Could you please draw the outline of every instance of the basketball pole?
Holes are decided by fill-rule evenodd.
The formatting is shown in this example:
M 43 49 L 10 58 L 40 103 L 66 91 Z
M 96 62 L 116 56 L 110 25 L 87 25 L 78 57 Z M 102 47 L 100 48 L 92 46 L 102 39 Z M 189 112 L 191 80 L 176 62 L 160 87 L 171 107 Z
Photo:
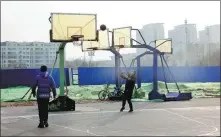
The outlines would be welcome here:
M 64 96 L 64 82 L 65 78 L 64 69 L 64 50 L 66 43 L 67 42 L 62 42 L 59 48 L 59 61 L 60 75 L 60 94 L 58 95 L 63 96 Z
M 117 89 L 120 89 L 121 84 L 120 81 L 120 74 L 119 76 L 120 72 L 120 68 L 121 64 L 120 62 L 120 58 L 122 58 L 122 56 L 114 47 L 114 35 L 113 31 L 108 30 L 108 33 L 110 33 L 112 37 L 111 45 L 110 50 L 115 56 L 115 84 Z

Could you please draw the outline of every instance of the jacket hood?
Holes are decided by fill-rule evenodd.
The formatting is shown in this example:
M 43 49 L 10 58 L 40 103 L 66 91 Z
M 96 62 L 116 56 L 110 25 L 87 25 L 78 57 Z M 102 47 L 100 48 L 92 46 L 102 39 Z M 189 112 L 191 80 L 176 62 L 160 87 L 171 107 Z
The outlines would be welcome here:
M 48 72 L 40 72 L 40 76 L 44 77 L 48 77 Z

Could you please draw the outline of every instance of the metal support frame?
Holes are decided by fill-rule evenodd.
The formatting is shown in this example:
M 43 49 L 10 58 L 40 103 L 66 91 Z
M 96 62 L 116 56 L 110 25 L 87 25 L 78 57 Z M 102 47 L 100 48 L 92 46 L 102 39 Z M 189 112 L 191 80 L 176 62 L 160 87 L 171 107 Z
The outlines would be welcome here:
M 152 97 L 155 99 L 164 99 L 165 97 L 165 95 L 159 93 L 158 90 L 158 55 L 163 55 L 163 53 L 162 53 L 158 50 L 154 48 L 153 50 L 152 48 L 154 47 L 152 47 L 148 45 L 142 45 L 146 47 L 151 51 L 147 51 L 139 55 L 133 60 L 137 60 L 137 71 L 138 77 L 137 84 L 139 89 L 141 87 L 140 70 L 140 63 L 141 57 L 145 56 L 145 55 L 149 54 L 153 55 L 153 88 L 151 92 L 149 94 L 149 98 L 151 101 Z M 140 48 L 142 47 L 138 47 L 136 48 Z
M 130 48 L 145 48 L 151 50 L 146 52 L 140 55 L 135 58 L 137 61 L 137 70 L 138 68 L 137 75 L 138 76 L 137 83 L 139 89 L 141 87 L 140 70 L 140 58 L 145 55 L 148 54 L 154 54 L 155 57 L 153 61 L 154 62 L 153 67 L 154 71 L 155 69 L 153 76 L 153 80 L 154 90 L 156 91 L 158 90 L 157 77 L 157 56 L 158 54 L 162 54 L 159 50 L 155 48 L 150 46 L 151 45 L 147 45 L 143 37 L 138 29 L 131 29 L 138 31 L 142 38 L 144 42 L 144 44 L 142 44 L 134 39 L 130 38 L 134 41 L 135 41 L 141 45 L 134 45 Z M 114 48 L 114 36 L 113 31 L 108 30 L 110 34 L 111 32 L 112 40 L 110 51 L 115 55 L 115 78 L 116 86 L 119 90 L 120 86 L 120 75 L 119 77 L 120 69 L 120 58 L 122 58 L 121 54 Z
M 143 37 L 138 29 L 131 29 L 138 31 L 142 38 L 144 42 L 144 44 L 142 44 L 134 39 L 130 38 L 134 41 L 135 41 L 141 45 L 134 45 L 130 48 L 145 48 L 151 50 L 146 52 L 136 57 L 134 60 L 137 60 L 137 78 L 138 76 L 137 83 L 139 89 L 141 87 L 140 70 L 140 58 L 145 55 L 148 54 L 152 54 L 154 55 L 153 62 L 153 68 L 154 72 L 153 77 L 153 90 L 156 91 L 158 90 L 157 75 L 157 66 L 158 62 L 157 58 L 158 54 L 162 54 L 159 50 L 155 48 L 150 46 L 151 45 L 147 45 Z M 110 50 L 115 56 L 115 77 L 116 87 L 119 88 L 120 88 L 120 75 L 119 77 L 120 69 L 120 58 L 122 58 L 122 57 L 118 51 L 114 48 L 114 36 L 113 31 L 110 31 L 108 32 L 112 34 L 112 41 Z
M 64 60 L 65 62 L 64 58 L 65 54 L 64 56 L 64 50 L 67 43 L 68 42 L 62 42 L 57 53 L 59 53 L 59 60 L 60 76 L 60 92 L 58 97 L 54 99 L 49 102 L 49 111 L 68 111 L 73 110 L 74 112 L 75 108 L 75 101 L 71 99 L 67 96 L 67 93 L 65 96 L 65 88 L 64 90 L 66 82 L 64 68 Z
M 64 96 L 64 83 L 65 79 L 64 68 L 64 49 L 67 43 L 66 42 L 62 42 L 59 48 L 59 61 L 60 75 L 60 94 L 58 95 L 63 96 Z
M 116 82 L 115 80 L 117 89 L 121 88 L 120 87 L 120 75 L 119 77 L 120 71 L 120 60 L 119 56 L 116 56 L 115 54 L 115 78 Z
M 122 56 L 114 47 L 114 35 L 113 31 L 109 31 L 110 34 L 111 32 L 112 40 L 110 50 L 115 56 L 115 80 L 116 88 L 119 89 L 120 89 L 120 74 L 119 76 L 120 72 L 120 64 L 121 66 L 120 62 L 120 58 L 122 58 Z
M 153 91 L 158 91 L 158 57 L 156 53 L 154 53 L 153 56 Z
M 137 58 L 137 84 L 138 88 L 141 88 L 141 80 L 140 75 L 141 77 L 140 72 L 140 65 L 141 67 L 140 62 L 140 58 Z
M 137 71 L 138 77 L 137 84 L 139 89 L 141 86 L 140 71 L 140 63 L 141 57 L 142 57 L 148 54 L 153 54 L 153 91 L 158 91 L 158 69 L 157 71 L 158 67 L 158 55 L 164 54 L 163 53 L 159 51 L 159 50 L 155 48 L 150 46 L 151 45 L 144 44 L 140 44 L 142 45 L 133 45 L 132 48 L 145 48 L 150 50 L 151 51 L 147 51 L 139 55 L 135 58 L 133 59 L 136 60 L 137 60 Z

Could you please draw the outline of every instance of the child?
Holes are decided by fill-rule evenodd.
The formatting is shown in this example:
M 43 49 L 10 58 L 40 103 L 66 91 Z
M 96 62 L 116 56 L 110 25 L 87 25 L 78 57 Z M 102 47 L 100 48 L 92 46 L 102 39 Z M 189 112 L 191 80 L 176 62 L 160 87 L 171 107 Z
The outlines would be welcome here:
M 32 88 L 32 93 L 35 98 L 36 94 L 36 87 L 38 87 L 37 94 L 37 99 L 39 115 L 40 122 L 38 126 L 38 128 L 42 128 L 50 126 L 48 124 L 48 108 L 50 95 L 51 89 L 53 92 L 53 96 L 55 99 L 56 93 L 56 89 L 54 81 L 52 77 L 48 75 L 47 68 L 47 66 L 41 66 L 40 71 L 41 71 L 39 75 L 36 76 L 36 82 L 34 86 Z

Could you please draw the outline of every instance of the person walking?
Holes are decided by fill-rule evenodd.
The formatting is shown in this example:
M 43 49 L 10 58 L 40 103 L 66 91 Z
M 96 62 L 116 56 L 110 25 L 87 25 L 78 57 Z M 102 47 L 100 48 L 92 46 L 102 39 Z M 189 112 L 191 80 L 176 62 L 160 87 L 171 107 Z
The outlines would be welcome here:
M 49 73 L 47 71 L 47 66 L 43 65 L 40 69 L 40 75 L 39 73 L 36 77 L 36 81 L 33 87 L 32 86 L 32 91 L 33 97 L 37 97 L 37 101 L 38 107 L 39 120 L 40 122 L 38 126 L 38 128 L 42 128 L 47 127 L 49 126 L 48 121 L 48 108 L 50 96 L 50 93 L 52 90 L 54 99 L 56 96 L 56 88 L 55 83 L 53 77 L 49 76 Z M 38 86 L 37 92 L 37 96 L 36 95 L 36 89 Z

